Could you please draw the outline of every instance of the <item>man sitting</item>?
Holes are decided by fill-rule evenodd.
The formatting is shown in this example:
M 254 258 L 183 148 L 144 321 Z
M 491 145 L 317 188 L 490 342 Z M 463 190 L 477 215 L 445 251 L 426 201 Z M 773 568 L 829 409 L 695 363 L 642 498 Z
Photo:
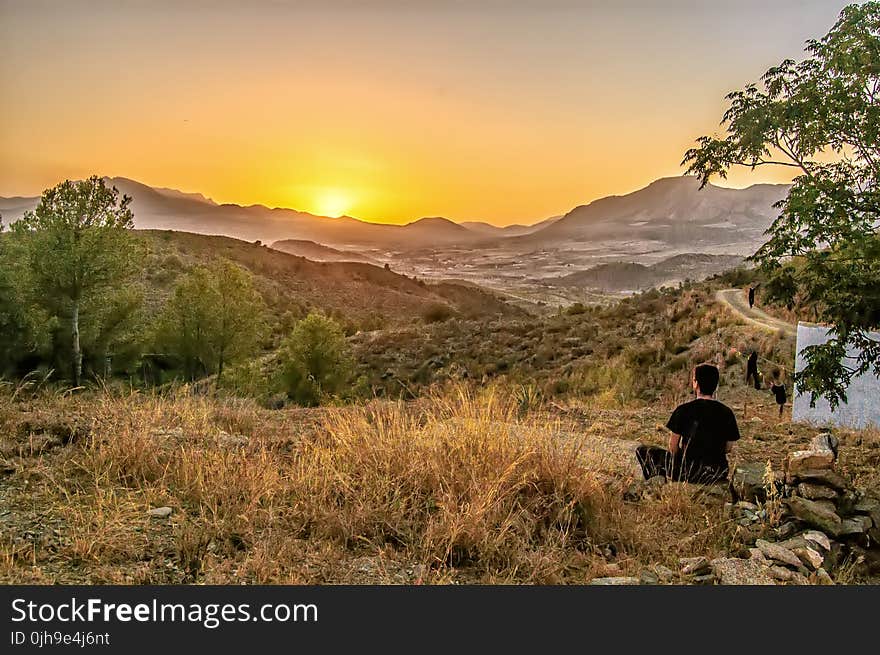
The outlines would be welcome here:
M 712 483 L 726 479 L 728 474 L 727 454 L 732 449 L 732 445 L 740 436 L 735 416 L 730 408 L 713 398 L 719 382 L 719 372 L 717 366 L 702 364 L 694 368 L 692 375 L 692 384 L 696 399 L 678 406 L 673 412 L 666 426 L 672 433 L 669 439 L 669 450 L 658 447 L 642 445 L 637 448 L 636 455 L 646 479 L 659 475 L 678 481 Z

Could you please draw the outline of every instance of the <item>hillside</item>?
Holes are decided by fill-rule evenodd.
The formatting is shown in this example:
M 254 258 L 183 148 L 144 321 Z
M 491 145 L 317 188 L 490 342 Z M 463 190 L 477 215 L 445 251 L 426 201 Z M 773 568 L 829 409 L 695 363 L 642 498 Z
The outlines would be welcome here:
M 548 284 L 562 286 L 579 287 L 611 292 L 634 291 L 664 286 L 673 286 L 686 280 L 698 281 L 715 274 L 722 273 L 743 263 L 743 258 L 735 255 L 709 255 L 688 253 L 674 256 L 650 265 L 628 262 L 615 262 L 603 264 L 557 278 L 546 280 Z
M 371 392 L 381 396 L 407 396 L 439 382 L 469 380 L 484 383 L 495 379 L 530 387 L 543 397 L 581 397 L 604 393 L 611 399 L 670 402 L 687 397 L 690 391 L 688 375 L 692 366 L 703 361 L 718 361 L 731 384 L 741 377 L 743 364 L 729 349 L 756 350 L 770 362 L 793 362 L 793 343 L 782 336 L 744 326 L 742 321 L 714 298 L 715 290 L 728 284 L 716 280 L 670 289 L 642 293 L 605 306 L 574 306 L 552 315 L 476 320 L 458 318 L 434 325 L 412 326 L 353 336 L 360 374 L 371 383 Z
M 778 419 L 771 395 L 743 384 L 743 363 L 730 348 L 756 348 L 764 358 L 788 361 L 791 341 L 753 329 L 713 300 L 714 282 L 681 289 L 643 294 L 608 308 L 570 312 L 551 317 L 482 322 L 451 320 L 427 330 L 410 327 L 354 336 L 359 363 L 394 401 L 372 398 L 340 406 L 269 410 L 246 398 L 194 394 L 185 388 L 156 393 L 105 388 L 62 394 L 30 385 L 0 389 L 0 581 L 7 583 L 177 584 L 474 583 L 603 584 L 610 578 L 636 584 L 742 584 L 758 578 L 763 584 L 875 583 L 878 569 L 877 550 L 859 536 L 832 536 L 806 568 L 794 554 L 786 567 L 754 552 L 772 547 L 800 549 L 802 527 L 772 497 L 730 505 L 727 488 L 639 482 L 633 452 L 637 442 L 664 443 L 666 419 L 674 405 L 688 398 L 688 367 L 699 361 L 718 361 L 723 371 L 718 397 L 735 411 L 742 436 L 732 456 L 739 487 L 759 495 L 764 472 L 782 472 L 790 452 L 809 448 L 817 430 Z M 834 431 L 840 442 L 837 484 L 877 491 L 878 433 Z M 418 349 L 431 353 L 417 376 L 406 376 L 406 365 Z M 410 390 L 420 394 L 413 402 L 396 402 Z M 186 244 L 179 251 L 194 256 L 198 243 Z M 746 579 L 731 575 L 730 568 L 756 576 Z
M 518 316 L 524 313 L 478 287 L 449 284 L 428 284 L 370 264 L 351 262 L 316 262 L 264 246 L 220 236 L 209 236 L 176 231 L 138 230 L 137 234 L 149 248 L 144 274 L 150 305 L 155 306 L 171 291 L 177 278 L 194 265 L 207 263 L 217 257 L 227 258 L 249 270 L 256 278 L 257 286 L 274 312 L 279 315 L 289 311 L 298 317 L 313 309 L 318 309 L 342 319 L 353 328 L 373 328 L 385 325 L 408 324 L 419 320 L 438 306 L 445 307 L 451 315 L 480 316 Z
M 378 264 L 376 260 L 356 252 L 344 251 L 310 241 L 304 240 L 287 239 L 273 242 L 270 248 L 318 262 L 356 262 Z

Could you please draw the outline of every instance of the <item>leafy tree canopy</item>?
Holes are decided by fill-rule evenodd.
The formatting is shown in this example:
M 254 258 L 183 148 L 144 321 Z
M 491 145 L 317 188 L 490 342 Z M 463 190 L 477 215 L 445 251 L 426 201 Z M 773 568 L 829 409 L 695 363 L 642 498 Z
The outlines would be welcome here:
M 202 374 L 216 372 L 218 386 L 225 366 L 255 352 L 266 330 L 265 316 L 266 310 L 261 296 L 254 286 L 252 274 L 228 260 L 219 260 L 211 266 L 198 266 L 181 279 L 159 318 L 157 336 L 160 347 L 166 348 L 181 359 L 186 377 L 193 379 Z
M 135 270 L 136 248 L 130 232 L 133 227 L 133 215 L 129 206 L 132 198 L 120 195 L 115 188 L 108 188 L 101 177 L 93 176 L 83 181 L 65 181 L 44 192 L 35 210 L 28 212 L 12 226 L 13 235 L 22 251 L 22 264 L 27 276 L 22 282 L 32 300 L 51 315 L 63 318 L 69 328 L 71 369 L 75 384 L 79 384 L 82 371 L 82 350 L 80 342 L 80 312 L 86 306 L 96 307 L 100 298 L 109 299 Z
M 880 377 L 880 341 L 871 333 L 880 323 L 880 159 L 880 2 L 846 6 L 833 27 L 823 38 L 806 41 L 807 58 L 800 62 L 787 60 L 767 71 L 760 81 L 728 95 L 729 106 L 721 121 L 727 135 L 699 137 L 698 147 L 688 150 L 682 163 L 705 185 L 714 174 L 724 179 L 732 166 L 784 166 L 797 172 L 788 196 L 776 206 L 782 211 L 767 232 L 768 240 L 752 257 L 770 280 L 768 287 L 777 298 L 790 304 L 794 299 L 812 306 L 819 320 L 832 326 L 831 339 L 825 344 L 804 349 L 806 368 L 794 377 L 799 392 L 810 392 L 812 404 L 822 395 L 835 407 L 846 400 L 846 389 L 852 377 L 869 372 Z
M 343 331 L 336 321 L 320 314 L 312 313 L 297 324 L 283 346 L 282 351 L 283 368 L 282 373 L 283 385 L 289 397 L 299 404 L 306 405 L 317 405 L 324 395 L 338 393 L 344 388 L 352 369 L 351 355 Z

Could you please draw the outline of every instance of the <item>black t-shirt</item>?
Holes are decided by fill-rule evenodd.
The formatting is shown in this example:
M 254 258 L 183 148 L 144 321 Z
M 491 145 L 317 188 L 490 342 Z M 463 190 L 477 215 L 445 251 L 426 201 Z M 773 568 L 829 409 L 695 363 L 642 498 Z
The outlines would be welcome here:
M 786 403 L 787 398 L 786 389 L 784 385 L 773 384 L 771 387 L 771 390 L 774 394 L 776 398 L 776 402 L 781 405 Z
M 667 428 L 681 436 L 680 445 L 680 455 L 686 467 L 698 466 L 727 472 L 726 442 L 738 440 L 740 436 L 734 412 L 719 401 L 708 399 L 696 399 L 676 407 L 667 424 Z

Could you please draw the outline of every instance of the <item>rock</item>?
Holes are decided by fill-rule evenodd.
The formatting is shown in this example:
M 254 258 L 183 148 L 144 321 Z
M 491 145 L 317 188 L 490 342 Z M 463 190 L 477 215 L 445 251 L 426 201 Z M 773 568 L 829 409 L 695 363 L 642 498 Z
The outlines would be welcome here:
M 792 575 L 791 579 L 786 584 L 801 586 L 807 586 L 811 584 L 808 577 L 801 572 L 791 571 Z
M 811 441 L 811 449 L 818 451 L 828 451 L 832 453 L 835 459 L 837 458 L 839 445 L 839 440 L 830 433 L 822 433 L 815 436 Z
M 748 526 L 737 526 L 736 531 L 736 538 L 743 544 L 752 544 L 759 538 L 763 538 L 765 535 L 765 531 L 764 526 L 757 524 L 752 524 Z
M 788 454 L 786 470 L 791 475 L 797 475 L 800 471 L 807 470 L 818 470 L 827 469 L 833 466 L 835 457 L 832 451 L 828 450 L 811 450 L 807 451 L 794 451 Z
M 840 496 L 833 501 L 836 507 L 837 513 L 843 517 L 858 513 L 855 510 L 855 506 L 860 498 L 858 492 L 854 490 L 848 490 L 841 493 Z
M 731 497 L 730 485 L 727 481 L 722 483 L 710 484 L 703 485 L 698 488 L 697 492 L 700 496 L 718 500 L 724 500 Z
M 642 480 L 636 480 L 625 490 L 623 496 L 624 500 L 633 502 L 641 500 L 645 496 L 647 489 L 646 481 Z
M 792 580 L 796 574 L 794 571 L 778 565 L 772 565 L 767 570 L 768 574 L 773 578 L 780 581 L 787 582 Z
M 833 501 L 826 499 L 819 499 L 811 502 L 829 511 L 837 513 L 839 516 L 837 505 Z
M 775 565 L 766 570 L 770 577 L 788 584 L 801 585 L 807 585 L 811 583 L 804 574 L 797 571 L 793 571 L 782 566 Z
M 831 549 L 831 544 L 827 535 L 821 532 L 813 530 L 808 530 L 801 535 L 804 539 L 817 544 L 823 548 L 828 553 Z
M 799 481 L 805 481 L 828 486 L 840 491 L 844 491 L 848 489 L 848 485 L 845 479 L 837 473 L 832 470 L 826 469 L 805 469 L 793 474 L 790 471 L 786 476 L 786 482 L 793 484 Z
M 640 584 L 647 585 L 655 585 L 659 584 L 660 580 L 659 576 L 655 572 L 645 569 L 640 572 L 639 578 Z
M 864 497 L 855 502 L 852 509 L 855 513 L 870 516 L 875 527 L 876 526 L 880 526 L 880 500 L 869 497 Z
M 861 515 L 857 515 L 852 517 L 844 519 L 839 532 L 836 536 L 840 537 L 843 536 L 858 535 L 866 533 L 873 527 L 873 523 L 870 517 Z
M 795 568 L 801 567 L 801 561 L 795 553 L 788 549 L 776 543 L 769 542 L 759 538 L 756 542 L 756 547 L 769 559 L 775 560 L 789 565 Z
M 816 578 L 817 584 L 824 585 L 834 585 L 835 583 L 827 572 L 824 568 L 819 568 L 816 572 Z
M 712 569 L 716 577 L 722 585 L 775 585 L 774 579 L 769 574 L 766 565 L 757 560 L 752 559 L 720 558 L 711 562 Z
M 766 499 L 765 476 L 768 468 L 765 463 L 756 462 L 754 463 L 744 463 L 736 466 L 731 476 L 731 486 L 736 499 L 740 501 L 753 502 L 762 502 Z
M 792 549 L 792 550 L 804 564 L 811 569 L 814 570 L 821 568 L 824 563 L 824 556 L 811 547 L 797 547 Z
M 859 499 L 853 506 L 856 512 L 870 515 L 872 513 L 880 510 L 880 499 L 875 498 L 868 496 L 866 496 Z
M 635 577 L 601 577 L 590 580 L 589 585 L 608 585 L 612 586 L 627 585 L 640 585 L 640 579 Z
M 798 585 L 810 585 L 809 581 L 807 577 L 801 573 L 781 566 L 773 565 L 768 570 L 769 575 L 775 579 L 789 584 Z
M 829 533 L 835 536 L 839 536 L 843 523 L 841 517 L 818 502 L 798 497 L 790 497 L 785 502 L 790 512 L 799 519 L 811 526 L 817 528 L 825 533 Z
M 663 565 L 655 565 L 654 570 L 662 582 L 670 582 L 678 577 L 676 573 L 667 567 Z
M 812 542 L 807 541 L 802 535 L 798 535 L 782 541 L 776 542 L 778 545 L 792 551 L 796 548 L 803 548 L 812 547 Z
M 694 585 L 713 585 L 716 581 L 716 577 L 714 573 L 708 573 L 706 574 L 694 576 L 691 580 Z
M 702 573 L 708 571 L 710 568 L 710 562 L 706 557 L 702 557 L 682 558 L 679 560 L 681 568 L 681 573 L 685 575 L 693 575 Z
M 167 506 L 160 507 L 151 509 L 147 512 L 149 516 L 156 518 L 164 518 L 170 516 L 172 512 L 172 508 Z
M 780 525 L 776 530 L 777 536 L 781 539 L 786 539 L 792 536 L 797 533 L 798 529 L 798 525 L 793 521 L 788 521 Z
M 768 560 L 763 553 L 759 548 L 753 547 L 748 549 L 749 555 L 749 559 L 753 559 L 765 562 Z
M 838 492 L 833 488 L 821 485 L 806 482 L 802 482 L 797 485 L 797 491 L 798 495 L 811 500 L 828 499 L 833 499 L 838 496 Z

